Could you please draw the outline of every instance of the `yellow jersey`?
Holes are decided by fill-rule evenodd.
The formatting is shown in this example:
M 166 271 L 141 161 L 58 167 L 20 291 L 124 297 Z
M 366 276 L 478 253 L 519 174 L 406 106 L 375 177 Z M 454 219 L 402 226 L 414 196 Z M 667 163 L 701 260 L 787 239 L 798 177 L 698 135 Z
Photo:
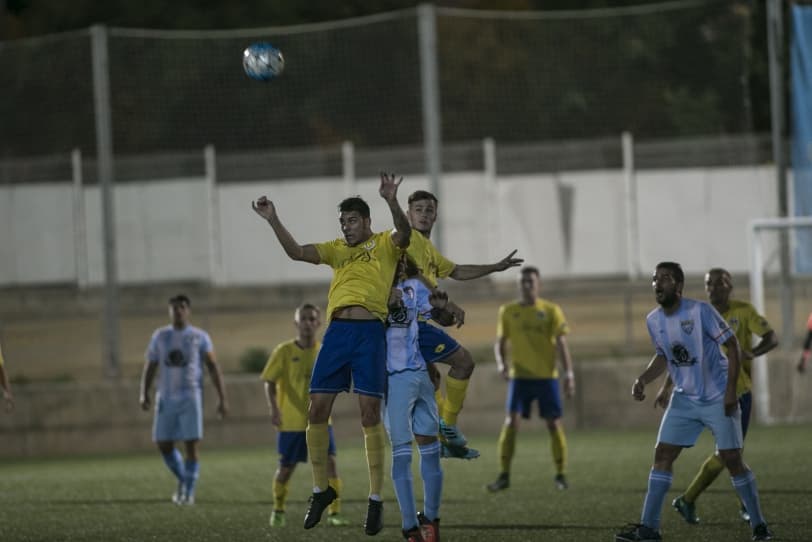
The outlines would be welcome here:
M 336 309 L 355 305 L 364 307 L 382 321 L 385 321 L 388 311 L 387 303 L 401 249 L 394 244 L 391 232 L 373 233 L 369 239 L 355 246 L 349 246 L 342 237 L 330 242 L 314 244 L 321 262 L 332 267 L 335 272 L 328 293 L 327 317 L 331 318 Z
M 558 371 L 556 361 L 556 339 L 570 331 L 561 308 L 557 304 L 538 297 L 533 305 L 524 305 L 517 301 L 500 306 L 497 327 L 497 337 L 509 340 L 511 353 L 510 378 L 521 379 L 558 378 Z
M 297 345 L 296 340 L 289 340 L 278 345 L 271 354 L 260 376 L 261 380 L 275 383 L 277 404 L 279 408 L 282 422 L 278 431 L 305 431 L 308 423 L 309 385 L 313 368 L 320 346 L 318 342 L 311 348 L 303 349 Z
M 438 278 L 447 278 L 454 270 L 456 264 L 446 258 L 438 251 L 429 238 L 417 230 L 413 230 L 410 239 L 410 244 L 407 250 L 408 255 L 414 260 L 424 276 L 436 287 Z
M 773 330 L 765 318 L 759 314 L 751 304 L 743 301 L 735 300 L 730 300 L 728 310 L 721 315 L 730 326 L 736 336 L 742 350 L 752 350 L 752 335 L 756 334 L 760 337 Z M 751 375 L 751 360 L 741 359 L 742 364 L 737 383 L 737 395 L 741 395 L 751 390 L 752 386 Z

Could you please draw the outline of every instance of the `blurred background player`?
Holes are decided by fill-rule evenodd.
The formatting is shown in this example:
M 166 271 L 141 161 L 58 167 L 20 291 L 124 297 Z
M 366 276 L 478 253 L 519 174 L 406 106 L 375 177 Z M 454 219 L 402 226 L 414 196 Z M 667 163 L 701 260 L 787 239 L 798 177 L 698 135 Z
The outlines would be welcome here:
M 810 313 L 807 323 L 807 333 L 804 340 L 802 353 L 797 365 L 797 370 L 801 373 L 805 372 L 808 361 L 810 357 L 810 350 L 812 347 L 812 313 Z
M 554 481 L 558 489 L 567 489 L 566 469 L 567 461 L 567 443 L 561 419 L 563 412 L 556 359 L 560 360 L 565 372 L 564 386 L 567 397 L 573 396 L 575 389 L 573 366 L 565 335 L 570 331 L 563 312 L 557 304 L 539 297 L 540 287 L 540 274 L 536 267 L 526 266 L 521 269 L 519 284 L 520 300 L 500 306 L 497 327 L 497 339 L 494 349 L 498 371 L 509 383 L 506 405 L 507 415 L 498 440 L 498 451 L 500 472 L 498 478 L 486 487 L 491 492 L 507 489 L 510 484 L 510 471 L 519 425 L 519 415 L 528 420 L 533 401 L 538 401 L 540 416 L 545 420 L 551 439 L 551 448 L 556 470 Z M 507 361 L 508 344 L 511 351 L 510 362 Z
M 443 475 L 440 464 L 439 416 L 434 394 L 435 388 L 420 350 L 418 340 L 418 314 L 427 314 L 442 325 L 453 325 L 456 317 L 447 310 L 448 298 L 446 294 L 436 289 L 431 293 L 417 278 L 418 270 L 414 262 L 404 255 L 399 264 L 388 305 L 387 351 L 388 392 L 385 410 L 385 422 L 392 447 L 392 478 L 401 513 L 403 537 L 410 542 L 439 541 L 439 511 L 442 489 Z M 417 513 L 412 478 L 412 440 L 416 441 L 420 458 L 420 470 L 423 483 L 424 505 L 422 513 Z
M 350 390 L 351 385 L 359 400 L 370 486 L 369 498 L 364 528 L 367 535 L 377 534 L 383 527 L 383 502 L 381 496 L 385 442 L 386 438 L 381 422 L 381 402 L 386 388 L 386 343 L 384 323 L 387 317 L 387 302 L 399 257 L 410 241 L 411 227 L 397 199 L 397 191 L 402 179 L 382 172 L 378 194 L 387 202 L 396 228 L 392 231 L 372 233 L 369 205 L 359 197 L 346 198 L 339 205 L 339 220 L 343 237 L 324 243 L 300 245 L 280 221 L 273 202 L 263 196 L 251 204 L 255 212 L 268 222 L 286 253 L 292 260 L 329 265 L 334 271 L 328 295 L 327 315 L 330 321 L 314 366 L 310 387 L 307 435 L 308 453 L 313 473 L 314 487 L 304 519 L 304 528 L 309 529 L 318 524 L 324 511 L 337 496 L 336 490 L 329 485 L 327 467 L 329 437 L 328 424 L 336 394 Z
M 643 503 L 640 523 L 630 525 L 615 536 L 616 542 L 661 541 L 662 537 L 659 529 L 662 506 L 673 480 L 673 465 L 684 447 L 692 447 L 705 427 L 713 432 L 719 454 L 730 474 L 733 486 L 751 515 L 752 540 L 769 540 L 773 537 L 762 515 L 755 476 L 743 461 L 741 421 L 736 390 L 740 368 L 738 340 L 728 324 L 712 306 L 705 302 L 682 297 L 685 273 L 677 262 L 661 262 L 656 266 L 652 284 L 658 306 L 647 315 L 647 328 L 655 353 L 647 368 L 633 383 L 632 394 L 635 400 L 645 400 L 645 387 L 667 370 L 675 384 L 669 406 L 662 418 L 656 444 L 653 464 L 648 477 L 648 488 Z M 727 358 L 719 346 L 727 346 Z
M 470 353 L 444 331 L 421 318 L 419 322 L 419 343 L 422 354 L 427 363 L 445 363 L 451 366 L 445 381 L 446 391 L 444 399 L 439 388 L 436 395 L 440 411 L 440 435 L 451 451 L 461 458 L 472 455 L 466 448 L 467 441 L 457 427 L 457 417 L 463 405 L 471 375 L 474 369 L 474 362 Z M 470 280 L 520 265 L 524 260 L 513 258 L 515 250 L 496 264 L 470 265 L 458 265 L 444 257 L 431 242 L 430 237 L 433 226 L 437 219 L 438 200 L 431 192 L 420 190 L 411 194 L 408 200 L 408 215 L 411 227 L 419 233 L 413 235 L 407 252 L 416 263 L 422 274 L 432 286 L 436 288 L 438 278 L 451 278 L 457 280 Z M 462 326 L 464 314 L 459 310 L 456 324 Z
M 271 354 L 260 376 L 264 386 L 272 423 L 277 429 L 277 447 L 280 457 L 273 483 L 273 509 L 269 520 L 271 528 L 285 526 L 285 508 L 289 481 L 298 463 L 304 463 L 308 461 L 306 435 L 309 385 L 315 360 L 321 344 L 317 339 L 317 332 L 321 324 L 321 311 L 316 305 L 306 303 L 295 309 L 294 322 L 297 337 L 277 345 Z M 337 472 L 335 458 L 336 450 L 332 426 L 328 426 L 329 438 L 327 464 L 329 483 L 336 491 L 337 497 L 328 507 L 327 524 L 338 526 L 348 525 L 349 521 L 340 514 L 340 497 L 342 493 L 342 484 Z
M 729 298 L 733 288 L 732 278 L 729 272 L 722 268 L 712 268 L 705 274 L 705 288 L 710 302 L 732 329 L 738 341 L 741 355 L 741 364 L 736 389 L 741 415 L 742 439 L 746 438 L 748 430 L 752 406 L 752 395 L 751 366 L 754 358 L 765 354 L 779 345 L 776 334 L 767 321 L 749 302 Z M 695 510 L 695 501 L 713 482 L 724 469 L 724 465 L 717 451 L 708 457 L 685 492 L 672 501 L 672 505 L 689 524 L 699 523 Z M 674 382 L 668 376 L 654 403 L 666 409 Z M 740 502 L 740 515 L 744 521 L 749 521 L 749 516 L 744 505 Z M 754 335 L 760 336 L 760 341 L 756 346 L 751 348 Z
M 194 505 L 196 484 L 199 476 L 198 444 L 203 435 L 203 409 L 202 402 L 203 364 L 207 367 L 218 396 L 217 414 L 225 417 L 228 407 L 222 375 L 216 360 L 212 342 L 207 332 L 190 324 L 190 299 L 182 294 L 169 299 L 169 313 L 171 324 L 157 329 L 153 334 L 148 347 L 141 381 L 140 398 L 141 408 L 146 411 L 150 408 L 150 388 L 156 372 L 160 374 L 156 392 L 153 437 L 168 468 L 178 480 L 178 488 L 171 500 L 177 504 Z M 184 461 L 179 450 L 175 449 L 175 441 L 185 442 L 186 456 Z
M 6 371 L 4 365 L 4 360 L 2 350 L 2 346 L 0 346 L 0 388 L 2 388 L 3 395 L 4 407 L 7 412 L 12 412 L 14 408 L 14 398 Z

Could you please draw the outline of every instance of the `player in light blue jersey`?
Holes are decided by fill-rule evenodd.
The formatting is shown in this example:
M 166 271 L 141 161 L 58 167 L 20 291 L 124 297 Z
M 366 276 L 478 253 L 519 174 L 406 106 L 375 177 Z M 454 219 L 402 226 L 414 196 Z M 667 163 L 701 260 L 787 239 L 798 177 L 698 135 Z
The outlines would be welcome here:
M 145 411 L 150 408 L 150 387 L 157 371 L 159 375 L 155 401 L 153 437 L 163 457 L 165 464 L 178 480 L 177 490 L 172 497 L 173 503 L 189 505 L 194 504 L 196 484 L 199 476 L 198 443 L 203 435 L 202 385 L 204 363 L 208 369 L 219 398 L 217 409 L 218 415 L 225 416 L 228 409 L 222 375 L 216 360 L 211 339 L 205 331 L 189 324 L 190 299 L 182 294 L 169 299 L 170 325 L 159 328 L 153 334 L 147 350 L 140 388 L 140 406 Z M 186 450 L 185 462 L 174 441 L 184 441 Z
M 408 542 L 439 541 L 439 512 L 443 475 L 440 465 L 441 445 L 438 438 L 439 418 L 434 386 L 419 346 L 418 316 L 430 317 L 442 325 L 452 325 L 455 321 L 454 314 L 447 310 L 448 296 L 440 290 L 429 291 L 417 277 L 418 271 L 415 264 L 404 255 L 399 263 L 393 288 L 390 297 L 386 331 L 388 388 L 384 420 L 392 448 L 392 478 L 402 517 L 402 533 Z M 420 457 L 420 470 L 424 488 L 424 509 L 417 513 L 412 480 L 412 440 L 416 440 Z
M 693 446 L 704 427 L 709 428 L 714 435 L 719 455 L 730 473 L 734 488 L 750 513 L 753 540 L 770 540 L 772 535 L 762 514 L 754 475 L 742 459 L 742 428 L 736 388 L 740 363 L 739 344 L 733 331 L 719 313 L 708 303 L 682 297 L 684 274 L 680 265 L 674 262 L 662 262 L 657 265 L 652 284 L 659 307 L 647 315 L 647 326 L 656 354 L 646 369 L 634 382 L 631 394 L 639 402 L 645 398 L 645 386 L 667 371 L 674 383 L 674 391 L 661 422 L 640 523 L 631 525 L 615 537 L 616 542 L 642 542 L 663 540 L 659 530 L 662 505 L 672 482 L 673 465 L 683 448 Z M 726 346 L 727 358 L 721 349 L 720 345 Z

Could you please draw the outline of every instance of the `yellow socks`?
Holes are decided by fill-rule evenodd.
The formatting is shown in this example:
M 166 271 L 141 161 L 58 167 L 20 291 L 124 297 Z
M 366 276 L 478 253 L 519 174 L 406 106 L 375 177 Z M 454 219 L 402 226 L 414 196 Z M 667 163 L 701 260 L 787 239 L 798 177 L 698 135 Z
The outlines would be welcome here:
M 328 486 L 327 461 L 329 440 L 328 425 L 326 422 L 319 424 L 308 424 L 306 431 L 306 437 L 309 459 L 311 463 L 314 487 L 319 489 L 319 491 L 325 491 Z
M 284 511 L 285 509 L 286 498 L 288 491 L 287 482 L 282 483 L 275 479 L 273 483 L 273 510 Z
M 329 485 L 334 488 L 338 496 L 328 507 L 328 514 L 331 515 L 340 513 L 341 509 L 340 499 L 342 495 L 342 482 L 340 478 L 329 478 Z
M 557 474 L 565 474 L 567 459 L 567 443 L 563 428 L 557 427 L 555 430 L 550 432 L 551 438 L 551 449 L 556 469 Z
M 369 472 L 370 495 L 380 495 L 382 490 L 384 470 L 384 459 L 385 437 L 382 423 L 379 423 L 372 427 L 363 427 L 366 456 Z
M 516 432 L 514 428 L 504 425 L 501 430 L 498 442 L 498 452 L 500 469 L 499 473 L 506 473 L 510 472 L 510 466 L 515 452 Z
M 684 494 L 684 500 L 689 503 L 694 503 L 701 493 L 710 486 L 717 477 L 724 469 L 724 465 L 721 459 L 715 453 L 705 461 L 697 474 L 687 489 Z
M 447 425 L 456 425 L 458 413 L 461 411 L 466 394 L 468 385 L 470 381 L 469 379 L 461 380 L 447 375 L 446 382 L 446 397 L 441 412 L 441 416 Z

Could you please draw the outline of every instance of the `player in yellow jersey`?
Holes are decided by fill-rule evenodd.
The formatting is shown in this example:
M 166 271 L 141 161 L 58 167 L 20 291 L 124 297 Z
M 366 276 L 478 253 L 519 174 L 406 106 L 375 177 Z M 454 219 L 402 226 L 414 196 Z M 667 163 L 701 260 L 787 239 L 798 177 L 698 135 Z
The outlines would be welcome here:
M 812 313 L 810 313 L 807 323 L 807 333 L 804 340 L 802 353 L 797 365 L 798 372 L 805 373 L 806 365 L 810 357 L 810 348 L 812 348 Z
M 315 359 L 320 347 L 316 332 L 321 324 L 321 310 L 313 304 L 305 303 L 297 308 L 294 315 L 294 322 L 297 337 L 277 345 L 270 356 L 260 377 L 264 384 L 271 420 L 277 431 L 277 447 L 280 457 L 273 484 L 273 508 L 270 518 L 270 527 L 281 527 L 285 525 L 285 507 L 289 481 L 298 463 L 307 463 L 307 451 L 306 436 L 309 384 Z M 332 428 L 330 425 L 327 463 L 329 483 L 336 491 L 337 497 L 328 507 L 327 525 L 340 526 L 348 525 L 349 521 L 340 514 L 341 481 L 337 473 L 335 458 L 336 450 Z
M 384 323 L 388 312 L 387 303 L 396 267 L 401 253 L 409 244 L 411 227 L 397 200 L 397 191 L 402 179 L 382 172 L 378 193 L 388 204 L 395 226 L 395 230 L 373 234 L 368 204 L 359 197 L 346 198 L 339 205 L 339 221 L 343 237 L 330 242 L 300 245 L 281 223 L 273 203 L 264 196 L 252 204 L 256 213 L 268 222 L 287 255 L 294 260 L 332 266 L 334 273 L 328 295 L 327 315 L 329 322 L 312 374 L 306 435 L 308 451 L 313 473 L 314 488 L 304 520 L 305 530 L 314 527 L 320 520 L 323 512 L 337 496 L 336 489 L 329 485 L 327 466 L 329 436 L 328 423 L 335 397 L 339 392 L 353 390 L 358 396 L 369 473 L 370 489 L 365 526 L 366 535 L 376 535 L 383 527 L 382 489 L 385 436 L 381 422 L 381 404 L 386 382 L 386 344 Z
M 497 339 L 494 349 L 498 369 L 509 384 L 506 406 L 507 414 L 498 442 L 500 473 L 497 479 L 486 487 L 489 491 L 494 492 L 506 489 L 510 486 L 509 476 L 519 425 L 519 416 L 528 419 L 533 401 L 538 401 L 540 416 L 544 419 L 551 438 L 551 447 L 556 469 L 555 481 L 556 487 L 563 490 L 569 486 L 566 479 L 567 445 L 561 420 L 562 410 L 557 364 L 557 357 L 563 366 L 565 374 L 564 387 L 567 396 L 571 397 L 575 391 L 573 365 L 565 336 L 570 331 L 561 308 L 557 304 L 539 297 L 540 287 L 540 273 L 536 267 L 526 266 L 521 269 L 519 284 L 520 300 L 500 306 L 497 328 Z M 511 350 L 510 363 L 507 359 L 508 344 Z
M 742 370 L 739 371 L 736 390 L 741 414 L 742 438 L 747 435 L 752 405 L 751 380 L 750 376 L 752 359 L 765 354 L 777 346 L 778 342 L 776 334 L 767 321 L 750 303 L 730 298 L 733 287 L 731 275 L 727 270 L 720 268 L 712 268 L 705 274 L 705 288 L 710 302 L 734 331 L 741 350 Z M 712 483 L 725 468 L 718 451 L 707 458 L 684 494 L 673 500 L 672 505 L 688 523 L 695 524 L 700 521 L 694 509 L 696 500 Z M 655 401 L 656 405 L 667 408 L 673 384 L 669 376 L 659 392 Z M 745 521 L 751 520 L 744 506 L 740 503 L 740 516 Z M 751 349 L 753 335 L 759 336 L 760 340 L 756 346 Z
M 474 364 L 471 354 L 442 329 L 423 320 L 419 321 L 419 347 L 426 362 L 430 364 L 439 362 L 450 365 L 446 380 L 446 394 L 444 399 L 438 389 L 437 398 L 441 419 L 440 426 L 441 437 L 453 456 L 465 458 L 478 457 L 478 452 L 467 448 L 465 438 L 457 427 L 457 417 L 463 405 Z M 437 287 L 437 278 L 451 278 L 457 280 L 470 280 L 520 265 L 524 261 L 513 257 L 516 250 L 495 264 L 456 264 L 440 254 L 429 238 L 437 216 L 438 201 L 432 193 L 420 190 L 411 194 L 408 200 L 408 213 L 410 224 L 418 233 L 413 234 L 408 252 L 432 286 Z M 457 325 L 463 324 L 464 313 L 457 308 Z M 452 303 L 451 311 L 456 310 Z
M 4 365 L 4 360 L 1 346 L 0 349 L 0 388 L 2 388 L 3 394 L 3 398 L 5 405 L 5 410 L 10 413 L 14 408 L 14 399 L 6 371 Z

